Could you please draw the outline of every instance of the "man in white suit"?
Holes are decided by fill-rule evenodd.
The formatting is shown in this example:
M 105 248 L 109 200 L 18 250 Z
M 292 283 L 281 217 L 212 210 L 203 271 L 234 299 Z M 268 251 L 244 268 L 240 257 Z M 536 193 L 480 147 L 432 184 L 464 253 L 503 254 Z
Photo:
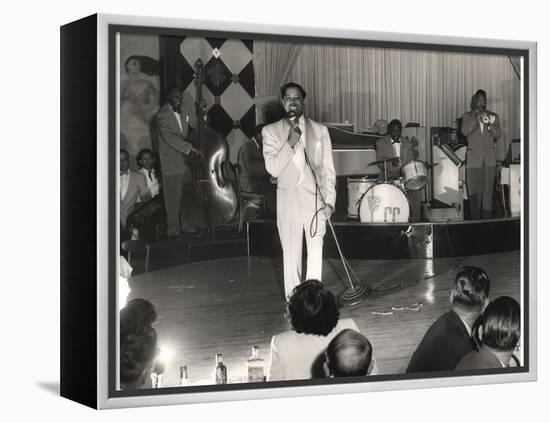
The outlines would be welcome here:
M 277 179 L 277 224 L 283 252 L 284 281 L 286 298 L 290 295 L 294 287 L 302 282 L 302 247 L 304 232 L 306 237 L 307 255 L 307 270 L 306 279 L 322 279 L 322 260 L 323 238 L 326 231 L 326 219 L 329 219 L 334 209 L 336 196 L 335 185 L 335 174 L 330 136 L 326 127 L 304 116 L 303 111 L 306 92 L 300 85 L 290 82 L 281 87 L 281 100 L 287 117 L 264 127 L 263 132 L 263 152 L 267 171 Z

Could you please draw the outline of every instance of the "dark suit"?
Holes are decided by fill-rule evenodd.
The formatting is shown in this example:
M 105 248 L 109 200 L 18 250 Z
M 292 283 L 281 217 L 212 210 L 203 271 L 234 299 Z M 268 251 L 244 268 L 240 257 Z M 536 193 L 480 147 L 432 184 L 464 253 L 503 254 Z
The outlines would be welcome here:
M 457 314 L 451 310 L 438 318 L 427 331 L 417 348 L 413 354 L 407 368 L 407 373 L 437 371 L 445 371 L 454 370 L 459 361 L 467 354 L 474 350 L 474 344 L 463 322 Z
M 398 163 L 391 161 L 386 162 L 387 179 L 397 179 L 401 176 L 400 171 L 401 166 L 412 160 L 416 160 L 418 156 L 417 146 L 413 146 L 408 137 L 400 137 L 400 159 Z M 376 142 L 376 160 L 380 160 L 389 158 L 396 157 L 390 134 L 380 138 Z M 381 170 L 380 174 L 382 178 L 384 174 L 384 164 L 379 164 Z
M 186 115 L 183 110 L 180 115 L 181 123 L 181 129 L 170 104 L 166 103 L 159 111 L 156 118 L 157 127 L 159 134 L 159 154 L 161 167 L 164 197 L 167 219 L 167 236 L 179 235 L 180 231 L 188 229 L 189 225 L 181 219 L 183 194 L 186 185 L 192 183 L 192 173 L 190 165 L 190 153 L 192 145 L 187 139 L 189 127 L 186 121 Z
M 400 150 L 399 161 L 386 161 L 386 175 L 388 180 L 398 179 L 401 175 L 400 168 L 405 164 L 412 160 L 417 160 L 418 156 L 418 145 L 414 146 L 408 137 L 400 137 Z M 391 136 L 389 134 L 378 139 L 376 143 L 376 160 L 380 160 L 390 158 L 396 156 L 392 142 Z M 417 191 L 408 191 L 407 195 L 411 212 L 411 221 L 419 221 L 421 216 L 421 208 L 422 190 Z M 380 179 L 384 179 L 384 163 L 377 165 L 381 168 Z
M 464 114 L 462 118 L 461 131 L 463 135 L 467 137 L 468 143 L 466 163 L 467 189 L 471 212 L 472 219 L 488 218 L 492 218 L 492 197 L 494 181 L 496 169 L 496 150 L 495 145 L 496 141 L 501 135 L 499 119 L 497 114 L 494 124 L 488 126 L 484 124 L 483 133 L 475 111 L 471 111 Z

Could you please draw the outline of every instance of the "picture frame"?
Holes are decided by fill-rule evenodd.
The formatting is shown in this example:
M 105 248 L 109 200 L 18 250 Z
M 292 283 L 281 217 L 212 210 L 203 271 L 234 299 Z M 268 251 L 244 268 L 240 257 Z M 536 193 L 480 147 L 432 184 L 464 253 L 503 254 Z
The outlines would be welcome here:
M 527 381 L 536 379 L 536 270 L 535 266 L 536 238 L 536 197 L 529 194 L 536 192 L 536 95 L 536 44 L 531 42 L 490 40 L 350 31 L 340 31 L 247 24 L 244 29 L 241 24 L 156 18 L 104 15 L 98 14 L 62 27 L 61 49 L 62 57 L 62 296 L 62 379 L 61 390 L 63 396 L 93 407 L 103 408 L 281 397 L 342 392 L 355 392 Z M 522 57 L 522 69 L 520 82 L 522 119 L 519 136 L 523 143 L 521 173 L 522 209 L 515 228 L 523 235 L 510 241 L 511 247 L 519 243 L 520 278 L 523 330 L 524 364 L 516 370 L 496 371 L 473 371 L 459 376 L 433 375 L 418 377 L 402 374 L 385 374 L 366 380 L 348 380 L 264 382 L 246 386 L 242 383 L 221 386 L 205 385 L 124 391 L 117 388 L 118 315 L 117 298 L 117 278 L 120 272 L 118 261 L 118 179 L 116 171 L 120 145 L 120 106 L 117 102 L 120 93 L 121 51 L 120 36 L 128 33 L 173 36 L 197 36 L 219 38 L 312 43 L 374 48 L 393 48 L 405 51 L 430 51 Z M 272 224 L 267 231 L 259 225 L 247 228 L 247 248 L 249 254 L 263 256 L 276 255 L 278 244 L 267 246 L 257 241 L 261 236 L 276 239 L 276 228 Z M 347 232 L 358 228 L 342 226 L 335 232 L 348 239 Z M 438 236 L 449 236 L 448 220 Z M 76 101 L 86 109 L 83 113 L 75 113 Z M 335 256 L 335 247 L 326 240 L 327 246 Z

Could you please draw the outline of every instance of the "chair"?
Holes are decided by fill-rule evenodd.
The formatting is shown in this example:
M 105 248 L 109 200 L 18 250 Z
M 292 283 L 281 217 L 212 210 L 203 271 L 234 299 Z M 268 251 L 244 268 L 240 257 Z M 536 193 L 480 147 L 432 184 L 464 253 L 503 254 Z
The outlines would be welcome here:
M 127 253 L 127 260 L 130 265 L 132 265 L 132 253 L 141 252 L 145 251 L 145 257 L 144 272 L 148 272 L 149 265 L 150 251 L 150 243 L 145 241 L 135 240 L 126 240 L 122 242 L 121 247 L 123 251 Z
M 238 229 L 238 233 L 241 233 L 243 228 L 246 214 L 246 210 L 249 205 L 252 201 L 260 201 L 260 210 L 263 215 L 266 210 L 266 199 L 265 195 L 248 192 L 243 191 L 239 191 L 239 210 Z
M 242 169 L 241 165 L 237 163 L 233 165 L 233 169 L 235 173 L 236 177 L 236 187 L 238 198 L 238 210 L 237 229 L 238 233 L 241 233 L 243 228 L 246 215 L 246 210 L 250 203 L 258 201 L 260 204 L 260 210 L 262 214 L 266 212 L 266 199 L 265 195 L 253 193 L 252 192 L 242 191 L 240 187 L 239 178 Z
M 161 238 L 165 221 L 164 201 L 160 195 L 148 201 L 140 204 L 139 204 L 133 212 L 129 216 L 127 222 L 127 234 L 131 237 L 134 229 L 139 230 L 139 239 L 128 239 L 123 241 L 121 246 L 122 250 L 128 254 L 128 262 L 132 265 L 132 253 L 145 252 L 145 262 L 144 271 L 148 272 L 151 244 L 151 242 L 157 241 Z

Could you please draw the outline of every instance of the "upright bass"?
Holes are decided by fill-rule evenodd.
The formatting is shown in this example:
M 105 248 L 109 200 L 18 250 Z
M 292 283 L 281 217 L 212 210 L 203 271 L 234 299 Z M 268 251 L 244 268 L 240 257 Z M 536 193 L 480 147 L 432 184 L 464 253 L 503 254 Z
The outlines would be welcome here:
M 211 231 L 215 228 L 226 224 L 234 218 L 238 205 L 237 189 L 232 164 L 228 161 L 229 151 L 227 140 L 220 134 L 207 125 L 206 104 L 202 92 L 202 87 L 204 83 L 204 64 L 199 58 L 195 64 L 195 76 L 194 80 L 196 92 L 195 107 L 198 121 L 197 126 L 189 136 L 189 140 L 195 147 L 200 149 L 203 154 L 194 156 L 191 163 L 193 183 L 184 194 L 183 218 L 190 224 L 196 227 L 205 228 Z

